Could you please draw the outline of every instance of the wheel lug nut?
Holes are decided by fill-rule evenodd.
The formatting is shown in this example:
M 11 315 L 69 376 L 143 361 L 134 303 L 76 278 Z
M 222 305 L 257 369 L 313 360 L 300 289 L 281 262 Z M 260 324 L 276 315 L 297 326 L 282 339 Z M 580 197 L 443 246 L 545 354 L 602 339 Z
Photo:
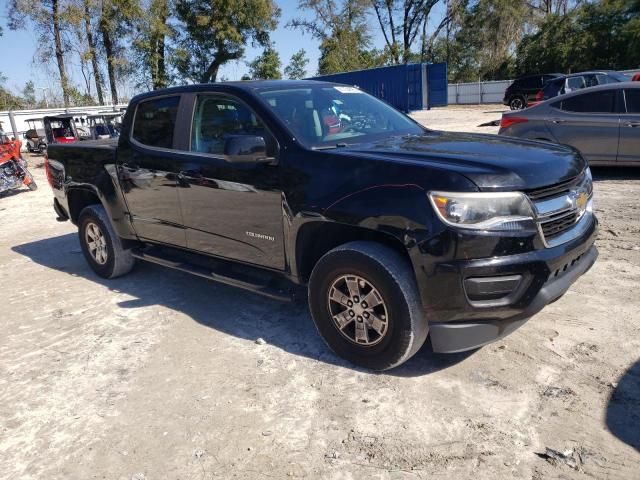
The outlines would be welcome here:
M 362 322 L 363 320 L 361 316 L 358 316 L 357 319 L 358 322 Z
M 352 310 L 351 311 L 350 309 L 349 314 L 352 318 L 355 314 L 356 313 Z
M 364 312 L 363 317 L 364 315 L 364 318 L 368 319 L 370 315 L 369 314 L 368 312 Z
M 351 307 L 353 306 L 353 303 L 350 301 L 348 301 L 347 304 L 350 308 Z
M 353 298 L 353 301 L 356 303 L 360 302 L 359 301 L 359 299 L 357 296 Z
M 361 306 L 363 307 L 361 308 L 367 308 L 367 304 L 366 302 L 362 302 Z

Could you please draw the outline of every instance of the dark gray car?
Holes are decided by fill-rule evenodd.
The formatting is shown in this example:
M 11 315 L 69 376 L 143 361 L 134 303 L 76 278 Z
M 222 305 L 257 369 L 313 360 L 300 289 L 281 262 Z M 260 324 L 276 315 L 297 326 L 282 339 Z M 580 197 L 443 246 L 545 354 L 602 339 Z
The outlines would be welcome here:
M 615 165 L 640 166 L 640 82 L 626 82 L 593 87 L 556 97 L 524 110 L 504 113 L 502 117 L 499 134 L 509 136 L 554 142 L 575 147 L 591 165 Z

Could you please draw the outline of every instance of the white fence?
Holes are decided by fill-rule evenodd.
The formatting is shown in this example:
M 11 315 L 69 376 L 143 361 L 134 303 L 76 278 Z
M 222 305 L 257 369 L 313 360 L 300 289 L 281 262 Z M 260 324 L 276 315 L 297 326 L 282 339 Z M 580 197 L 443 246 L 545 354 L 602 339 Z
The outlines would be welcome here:
M 492 81 L 452 84 L 448 84 L 448 104 L 477 104 L 502 103 L 505 89 L 511 84 L 513 80 L 501 80 L 499 81 Z M 640 69 L 636 70 L 629 70 L 621 72 L 631 75 L 640 72 Z
M 45 116 L 66 113 L 77 114 L 79 119 L 91 114 L 108 111 L 118 111 L 122 108 L 126 108 L 127 104 L 84 107 L 71 107 L 67 109 L 61 108 L 25 110 L 12 111 L 16 129 L 20 137 L 28 128 L 26 121 L 28 119 L 36 118 L 40 119 Z M 0 129 L 8 133 L 13 133 L 13 128 L 10 118 L 9 111 L 0 111 Z M 40 122 L 37 128 L 43 128 Z

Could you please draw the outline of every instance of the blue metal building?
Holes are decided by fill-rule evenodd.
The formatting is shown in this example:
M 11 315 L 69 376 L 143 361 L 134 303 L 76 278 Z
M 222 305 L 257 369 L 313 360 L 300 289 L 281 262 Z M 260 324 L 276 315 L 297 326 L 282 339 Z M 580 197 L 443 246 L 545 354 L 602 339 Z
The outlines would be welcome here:
M 427 109 L 437 106 L 446 106 L 448 101 L 447 63 L 424 64 L 407 64 L 384 67 L 314 77 L 310 79 L 327 81 L 357 86 L 361 89 L 387 102 L 400 110 L 407 112 L 417 110 Z

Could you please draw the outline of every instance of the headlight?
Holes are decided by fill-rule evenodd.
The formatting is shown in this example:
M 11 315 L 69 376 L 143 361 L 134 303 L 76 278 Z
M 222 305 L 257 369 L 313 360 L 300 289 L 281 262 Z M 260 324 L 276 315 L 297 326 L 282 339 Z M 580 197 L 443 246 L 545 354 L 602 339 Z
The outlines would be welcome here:
M 524 194 L 515 192 L 503 192 L 489 193 L 482 192 L 464 193 L 431 191 L 429 197 L 431 202 L 440 219 L 449 225 L 468 229 L 498 231 L 519 231 L 536 229 L 533 220 L 533 214 L 530 203 Z

